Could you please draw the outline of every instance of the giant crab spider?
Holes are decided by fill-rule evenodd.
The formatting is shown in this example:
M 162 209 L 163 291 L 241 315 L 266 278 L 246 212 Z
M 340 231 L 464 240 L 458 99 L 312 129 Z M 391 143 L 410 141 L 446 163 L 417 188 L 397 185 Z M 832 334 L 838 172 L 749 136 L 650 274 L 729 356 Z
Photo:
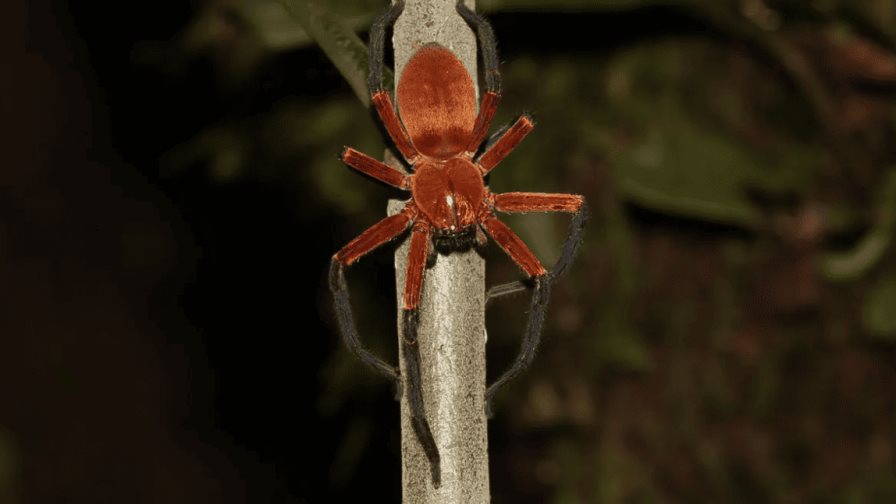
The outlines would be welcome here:
M 434 487 L 441 483 L 440 457 L 425 413 L 420 382 L 420 358 L 417 343 L 418 308 L 425 271 L 437 254 L 484 246 L 488 234 L 527 275 L 527 279 L 496 287 L 488 292 L 489 299 L 529 288 L 534 289 L 519 354 L 508 369 L 485 392 L 485 413 L 491 417 L 491 401 L 497 390 L 525 369 L 533 359 L 540 340 L 552 281 L 566 270 L 580 243 L 588 209 L 581 195 L 516 192 L 496 194 L 489 190 L 483 178 L 505 159 L 534 127 L 533 119 L 525 113 L 481 149 L 500 99 L 500 79 L 495 41 L 490 24 L 458 0 L 456 10 L 477 34 L 483 59 L 485 91 L 477 114 L 474 83 L 460 60 L 448 49 L 435 43 L 422 46 L 410 58 L 396 87 L 397 110 L 382 81 L 385 32 L 403 11 L 404 1 L 397 1 L 373 23 L 370 33 L 370 73 L 368 83 L 374 107 L 393 143 L 411 169 L 408 175 L 348 146 L 339 157 L 347 165 L 383 183 L 410 192 L 410 198 L 402 211 L 377 222 L 332 256 L 329 280 L 335 303 L 338 325 L 346 346 L 362 361 L 393 381 L 407 396 L 415 432 L 429 460 Z M 401 387 L 400 371 L 373 354 L 361 344 L 353 317 L 344 271 L 371 251 L 411 231 L 403 305 L 404 332 L 401 349 L 406 363 L 405 387 Z M 562 212 L 573 214 L 571 226 L 557 263 L 549 272 L 523 242 L 495 213 Z

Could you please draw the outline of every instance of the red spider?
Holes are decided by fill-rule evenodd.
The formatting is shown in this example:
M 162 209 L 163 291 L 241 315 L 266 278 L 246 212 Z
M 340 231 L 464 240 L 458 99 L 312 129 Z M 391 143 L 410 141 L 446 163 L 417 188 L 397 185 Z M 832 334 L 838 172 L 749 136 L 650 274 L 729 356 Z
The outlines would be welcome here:
M 405 331 L 402 350 L 406 363 L 406 391 L 415 431 L 430 462 L 434 486 L 440 485 L 440 458 L 423 408 L 417 340 L 417 312 L 423 280 L 429 257 L 435 258 L 435 250 L 442 253 L 484 246 L 487 233 L 525 273 L 529 280 L 492 288 L 489 298 L 534 286 L 528 321 L 519 356 L 504 374 L 485 393 L 486 411 L 491 417 L 489 404 L 497 389 L 526 368 L 533 358 L 540 338 L 551 282 L 566 269 L 580 242 L 587 211 L 582 195 L 513 192 L 492 194 L 483 180 L 523 139 L 535 126 L 530 116 L 524 115 L 498 134 L 477 157 L 500 99 L 500 81 L 494 37 L 490 25 L 458 0 L 457 12 L 476 30 L 483 55 L 485 92 L 477 115 L 474 84 L 461 61 L 449 49 L 433 43 L 423 46 L 410 58 L 397 85 L 398 115 L 382 80 L 384 33 L 403 11 L 404 1 L 398 1 L 373 24 L 370 35 L 370 70 L 369 85 L 373 104 L 388 134 L 413 171 L 409 176 L 352 148 L 345 148 L 340 157 L 345 164 L 375 179 L 412 194 L 401 213 L 382 219 L 333 255 L 330 272 L 330 286 L 334 296 L 339 327 L 347 347 L 364 362 L 393 380 L 401 391 L 399 370 L 370 353 L 360 342 L 351 309 L 343 270 L 371 251 L 411 230 L 403 310 Z M 495 212 L 511 213 L 538 212 L 564 212 L 575 214 L 561 256 L 550 273 L 516 234 L 496 217 Z

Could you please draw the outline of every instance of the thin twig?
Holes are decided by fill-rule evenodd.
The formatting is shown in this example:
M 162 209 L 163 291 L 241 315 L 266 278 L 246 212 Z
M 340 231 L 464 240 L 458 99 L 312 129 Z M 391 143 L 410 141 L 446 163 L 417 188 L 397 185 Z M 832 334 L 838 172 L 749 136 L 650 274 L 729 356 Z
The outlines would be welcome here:
M 474 250 L 438 257 L 434 267 L 426 271 L 420 307 L 418 337 L 420 354 L 424 405 L 441 457 L 442 483 L 439 489 L 433 488 L 429 463 L 413 430 L 407 401 L 402 397 L 402 472 L 403 502 L 416 504 L 457 503 L 485 504 L 490 501 L 487 446 L 487 420 L 484 413 L 485 371 L 484 282 L 484 261 Z M 474 34 L 455 10 L 456 0 L 406 0 L 405 10 L 395 25 L 393 41 L 397 82 L 405 65 L 417 48 L 429 42 L 436 42 L 454 51 L 472 75 L 476 75 L 476 40 Z M 396 252 L 396 279 L 400 328 L 407 250 L 407 243 Z M 403 202 L 391 201 L 389 213 L 398 212 Z M 404 358 L 400 368 L 405 372 Z

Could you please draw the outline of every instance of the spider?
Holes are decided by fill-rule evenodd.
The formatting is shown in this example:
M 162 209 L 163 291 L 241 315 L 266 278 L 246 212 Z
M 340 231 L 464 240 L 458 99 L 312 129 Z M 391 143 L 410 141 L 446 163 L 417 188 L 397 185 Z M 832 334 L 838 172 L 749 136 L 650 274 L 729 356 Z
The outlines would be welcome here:
M 500 78 L 494 34 L 489 23 L 458 0 L 456 11 L 477 34 L 482 52 L 485 90 L 477 114 L 475 86 L 461 61 L 448 49 L 435 43 L 421 46 L 409 60 L 396 87 L 397 111 L 382 81 L 384 34 L 403 11 L 405 1 L 399 0 L 373 22 L 370 33 L 370 72 L 368 82 L 372 103 L 394 145 L 411 168 L 408 175 L 348 146 L 339 156 L 346 165 L 377 180 L 411 193 L 403 210 L 376 223 L 342 248 L 332 258 L 329 277 L 340 332 L 347 347 L 362 361 L 393 381 L 399 394 L 406 392 L 415 433 L 430 463 L 434 487 L 440 484 L 440 457 L 424 410 L 420 380 L 420 360 L 417 342 L 418 308 L 425 270 L 440 254 L 485 247 L 488 234 L 523 271 L 527 279 L 495 287 L 488 292 L 488 299 L 531 288 L 533 293 L 520 351 L 513 363 L 485 392 L 485 413 L 491 418 L 491 401 L 496 391 L 530 365 L 539 343 L 552 281 L 566 270 L 580 242 L 588 211 L 584 198 L 578 195 L 519 192 L 492 194 L 484 179 L 512 151 L 534 127 L 533 119 L 525 113 L 483 145 L 500 98 Z M 403 306 L 404 333 L 401 348 L 406 364 L 406 387 L 402 387 L 399 369 L 375 356 L 361 344 L 353 317 L 344 270 L 375 249 L 411 231 Z M 495 213 L 566 212 L 574 216 L 558 262 L 549 272 L 523 242 Z

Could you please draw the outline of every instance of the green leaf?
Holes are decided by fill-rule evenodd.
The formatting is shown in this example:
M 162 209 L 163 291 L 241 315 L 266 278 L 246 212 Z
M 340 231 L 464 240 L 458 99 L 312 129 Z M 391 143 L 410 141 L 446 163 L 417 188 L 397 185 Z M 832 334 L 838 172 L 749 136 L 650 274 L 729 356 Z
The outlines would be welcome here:
M 5 502 L 14 502 L 13 497 L 18 482 L 20 470 L 20 453 L 11 432 L 0 426 L 0 501 Z
M 896 274 L 892 273 L 883 277 L 871 288 L 866 297 L 862 312 L 862 321 L 865 328 L 873 337 L 890 342 L 896 342 Z
M 231 181 L 237 178 L 241 173 L 248 155 L 249 146 L 246 131 L 241 125 L 229 124 L 221 124 L 209 128 L 198 134 L 188 141 L 169 150 L 163 157 L 161 163 L 161 176 L 166 177 L 172 177 L 193 166 L 207 166 L 211 178 L 219 182 Z
M 598 333 L 594 338 L 593 348 L 595 357 L 608 366 L 622 370 L 638 372 L 649 372 L 653 365 L 647 344 L 623 313 L 624 307 L 620 306 L 611 306 L 602 313 Z
M 761 170 L 761 163 L 748 151 L 721 133 L 697 124 L 673 104 L 654 124 L 641 141 L 622 153 L 616 164 L 615 175 L 617 186 L 625 197 L 635 203 L 663 213 L 752 228 L 758 225 L 759 216 L 746 196 L 745 189 Z
M 855 280 L 863 276 L 876 265 L 890 248 L 896 226 L 896 170 L 892 170 L 886 178 L 878 194 L 876 215 L 874 224 L 870 231 L 862 238 L 854 248 L 844 252 L 831 252 L 824 257 L 822 263 L 822 271 L 826 278 L 835 281 L 848 281 Z
M 775 139 L 762 145 L 750 140 L 749 132 L 764 120 L 765 104 L 752 100 L 742 92 L 732 91 L 738 84 L 719 60 L 728 56 L 703 39 L 675 37 L 643 44 L 619 52 L 607 65 L 606 88 L 609 100 L 609 123 L 618 131 L 604 147 L 609 153 L 615 187 L 627 201 L 664 214 L 753 229 L 762 225 L 760 213 L 748 193 L 803 194 L 812 186 L 822 155 L 812 141 L 794 138 L 785 125 L 764 133 L 766 137 Z M 694 92 L 699 89 L 710 89 L 714 92 Z
M 862 238 L 854 248 L 845 252 L 830 253 L 825 256 L 822 262 L 822 271 L 825 277 L 834 281 L 853 281 L 865 275 L 883 256 L 889 246 L 891 238 L 890 233 L 880 228 L 874 228 Z
M 305 29 L 290 14 L 280 0 L 243 0 L 237 7 L 239 13 L 243 19 L 254 31 L 264 46 L 271 50 L 280 51 L 303 47 L 315 42 Z M 331 12 L 338 16 L 352 32 L 366 30 L 373 19 L 374 9 L 357 9 L 357 1 L 331 1 L 326 4 Z M 376 2 L 381 8 L 383 2 Z

